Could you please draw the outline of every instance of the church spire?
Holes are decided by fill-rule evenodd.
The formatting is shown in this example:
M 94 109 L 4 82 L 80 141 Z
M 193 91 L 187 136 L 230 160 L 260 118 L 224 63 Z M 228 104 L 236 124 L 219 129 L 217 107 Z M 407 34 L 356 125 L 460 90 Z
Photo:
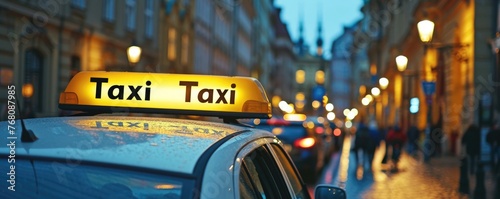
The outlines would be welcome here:
M 316 52 L 318 56 L 322 56 L 323 54 L 323 46 L 322 29 L 322 13 L 321 4 L 319 4 L 318 9 L 318 37 L 316 41 L 317 48 L 317 52 Z
M 299 21 L 299 37 L 297 43 L 297 47 L 298 53 L 299 55 L 303 55 L 305 52 L 305 48 L 304 35 L 303 30 L 304 32 L 304 26 L 303 7 L 301 4 L 299 7 L 300 18 Z M 300 4 L 302 3 L 301 1 Z

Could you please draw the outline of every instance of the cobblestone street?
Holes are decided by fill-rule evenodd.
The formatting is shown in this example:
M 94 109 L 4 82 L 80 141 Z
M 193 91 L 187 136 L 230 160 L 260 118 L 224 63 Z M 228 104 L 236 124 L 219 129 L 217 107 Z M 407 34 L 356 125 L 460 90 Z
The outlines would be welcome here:
M 470 195 L 464 194 L 458 192 L 460 173 L 460 162 L 456 156 L 444 156 L 432 158 L 429 163 L 424 163 L 419 157 L 411 157 L 404 152 L 402 156 L 397 171 L 391 169 L 390 164 L 381 164 L 382 159 L 385 152 L 385 146 L 383 142 L 381 146 L 376 152 L 374 160 L 374 164 L 371 171 L 369 164 L 365 162 L 363 167 L 357 165 L 355 157 L 356 153 L 350 150 L 351 138 L 346 138 L 338 163 L 338 171 L 332 181 L 334 185 L 345 188 L 349 199 L 364 198 L 427 198 L 431 199 L 438 198 L 472 198 L 476 184 L 475 175 L 469 175 L 469 185 Z M 493 198 L 494 178 L 487 166 L 485 169 L 485 186 L 487 198 Z M 360 158 L 363 154 L 358 154 Z M 329 183 L 324 181 L 323 183 Z

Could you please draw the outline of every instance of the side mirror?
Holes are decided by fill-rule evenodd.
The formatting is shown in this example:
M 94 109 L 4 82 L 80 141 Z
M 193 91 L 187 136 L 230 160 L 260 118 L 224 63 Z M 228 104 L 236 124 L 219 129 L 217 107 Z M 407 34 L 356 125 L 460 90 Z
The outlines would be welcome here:
M 315 189 L 315 199 L 345 199 L 347 198 L 345 190 L 341 188 L 330 185 L 317 185 Z

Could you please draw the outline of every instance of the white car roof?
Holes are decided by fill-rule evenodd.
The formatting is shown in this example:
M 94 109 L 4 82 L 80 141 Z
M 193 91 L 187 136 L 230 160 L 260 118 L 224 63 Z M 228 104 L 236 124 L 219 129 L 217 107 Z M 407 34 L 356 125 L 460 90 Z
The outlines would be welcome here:
M 235 133 L 245 131 L 253 131 L 257 134 L 268 137 L 273 135 L 267 132 L 241 126 L 212 122 L 180 119 L 120 116 L 78 116 L 72 117 L 25 119 L 26 128 L 33 131 L 38 138 L 34 143 L 21 143 L 21 127 L 18 119 L 16 123 L 16 157 L 57 159 L 62 160 L 66 159 L 75 162 L 82 161 L 117 165 L 181 173 L 192 174 L 197 162 L 207 149 L 224 138 Z M 0 148 L 3 153 L 8 153 L 7 144 L 13 139 L 3 139 L 5 143 Z M 242 136 L 242 139 L 254 139 L 255 136 Z M 1 126 L 6 126 L 6 122 L 0 122 Z M 238 151 L 230 151 L 235 155 Z

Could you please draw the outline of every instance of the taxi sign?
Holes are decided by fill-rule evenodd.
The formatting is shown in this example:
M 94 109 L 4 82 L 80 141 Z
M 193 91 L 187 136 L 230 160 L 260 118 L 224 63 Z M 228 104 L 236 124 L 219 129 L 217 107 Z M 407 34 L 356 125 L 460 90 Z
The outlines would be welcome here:
M 168 74 L 128 72 L 83 71 L 73 77 L 60 97 L 59 102 L 59 108 L 66 110 L 77 110 L 89 112 L 107 112 L 122 111 L 148 113 L 162 113 L 215 116 L 237 118 L 269 118 L 271 114 L 271 106 L 262 85 L 256 79 L 247 77 L 176 74 Z

